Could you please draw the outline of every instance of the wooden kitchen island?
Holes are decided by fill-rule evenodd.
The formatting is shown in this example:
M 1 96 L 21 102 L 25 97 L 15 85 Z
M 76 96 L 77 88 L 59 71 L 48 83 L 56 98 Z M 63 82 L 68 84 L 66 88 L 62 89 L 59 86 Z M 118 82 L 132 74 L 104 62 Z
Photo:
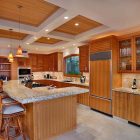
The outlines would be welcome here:
M 4 86 L 4 91 L 12 98 L 25 105 L 26 109 L 26 113 L 23 119 L 24 127 L 24 129 L 30 139 L 31 140 L 47 140 L 51 137 L 58 135 L 73 129 L 76 127 L 76 118 L 77 112 L 76 114 L 77 102 L 77 94 L 86 93 L 88 92 L 88 89 L 81 88 L 75 87 L 68 87 L 50 90 L 49 90 L 45 87 L 36 88 L 34 89 L 30 89 L 19 83 L 20 82 L 15 80 L 7 82 Z

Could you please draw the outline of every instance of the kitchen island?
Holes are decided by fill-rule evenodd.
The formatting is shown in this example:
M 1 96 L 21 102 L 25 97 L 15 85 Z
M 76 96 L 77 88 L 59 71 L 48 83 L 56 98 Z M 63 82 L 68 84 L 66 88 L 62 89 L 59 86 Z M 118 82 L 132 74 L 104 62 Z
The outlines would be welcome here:
M 89 90 L 87 89 L 76 87 L 72 87 L 58 88 L 50 90 L 49 90 L 45 87 L 36 88 L 32 89 L 26 87 L 16 80 L 14 80 L 7 82 L 4 86 L 4 91 L 12 98 L 21 103 L 25 105 L 26 109 L 26 113 L 23 119 L 24 127 L 25 132 L 26 132 L 30 139 L 31 140 L 46 140 L 53 136 L 58 135 L 73 129 L 76 127 L 76 118 L 77 112 L 76 114 L 77 102 L 77 94 L 80 94 L 89 92 Z

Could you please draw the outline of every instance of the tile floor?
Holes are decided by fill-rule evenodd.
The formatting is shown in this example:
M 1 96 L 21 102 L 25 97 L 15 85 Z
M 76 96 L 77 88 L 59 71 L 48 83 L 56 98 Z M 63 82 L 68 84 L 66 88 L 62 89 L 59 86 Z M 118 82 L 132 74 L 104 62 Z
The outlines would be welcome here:
M 125 121 L 118 119 L 109 117 L 100 113 L 93 111 L 88 108 L 84 106 L 79 105 L 78 108 L 78 124 L 77 129 L 76 129 L 72 131 L 56 137 L 51 139 L 52 140 L 140 140 L 140 127 L 139 127 L 129 124 Z M 19 140 L 20 140 L 20 138 L 16 139 Z

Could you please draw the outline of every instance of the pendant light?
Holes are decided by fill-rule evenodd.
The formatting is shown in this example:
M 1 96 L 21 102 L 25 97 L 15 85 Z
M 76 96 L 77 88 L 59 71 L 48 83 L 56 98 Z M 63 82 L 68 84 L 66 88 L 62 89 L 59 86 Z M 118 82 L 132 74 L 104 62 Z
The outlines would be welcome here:
M 14 61 L 14 57 L 12 51 L 12 39 L 10 39 L 10 51 L 8 57 L 9 62 L 13 63 L 12 62 Z M 12 38 L 12 29 L 8 30 L 10 31 L 10 35 Z
M 18 57 L 22 57 L 23 56 L 21 44 L 20 46 L 20 20 L 21 10 L 22 6 L 20 5 L 17 6 L 17 7 L 19 10 L 19 44 L 16 55 Z

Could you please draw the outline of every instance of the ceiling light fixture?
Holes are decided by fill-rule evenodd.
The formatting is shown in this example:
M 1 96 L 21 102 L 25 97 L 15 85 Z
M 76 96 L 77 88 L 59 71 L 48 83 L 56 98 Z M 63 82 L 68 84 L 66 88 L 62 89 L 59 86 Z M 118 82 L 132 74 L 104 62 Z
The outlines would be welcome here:
M 37 38 L 38 37 L 34 37 L 35 41 Z
M 19 10 L 19 44 L 16 56 L 18 57 L 22 57 L 23 56 L 21 44 L 20 46 L 20 20 L 21 10 L 22 6 L 20 5 L 17 6 L 17 7 Z
M 47 29 L 44 31 L 48 32 L 50 30 Z
M 10 39 L 10 45 L 7 46 L 10 47 L 10 51 L 8 57 L 9 62 L 13 63 L 12 62 L 14 61 L 14 57 L 12 51 L 12 39 Z M 9 29 L 10 36 L 12 37 L 12 29 Z
M 49 36 L 47 39 L 50 40 Z
M 79 23 L 75 23 L 75 26 L 79 26 Z
M 68 19 L 70 17 L 66 16 L 65 15 L 64 19 Z
M 28 45 L 31 43 L 26 43 Z
M 76 44 L 73 44 L 74 47 Z

